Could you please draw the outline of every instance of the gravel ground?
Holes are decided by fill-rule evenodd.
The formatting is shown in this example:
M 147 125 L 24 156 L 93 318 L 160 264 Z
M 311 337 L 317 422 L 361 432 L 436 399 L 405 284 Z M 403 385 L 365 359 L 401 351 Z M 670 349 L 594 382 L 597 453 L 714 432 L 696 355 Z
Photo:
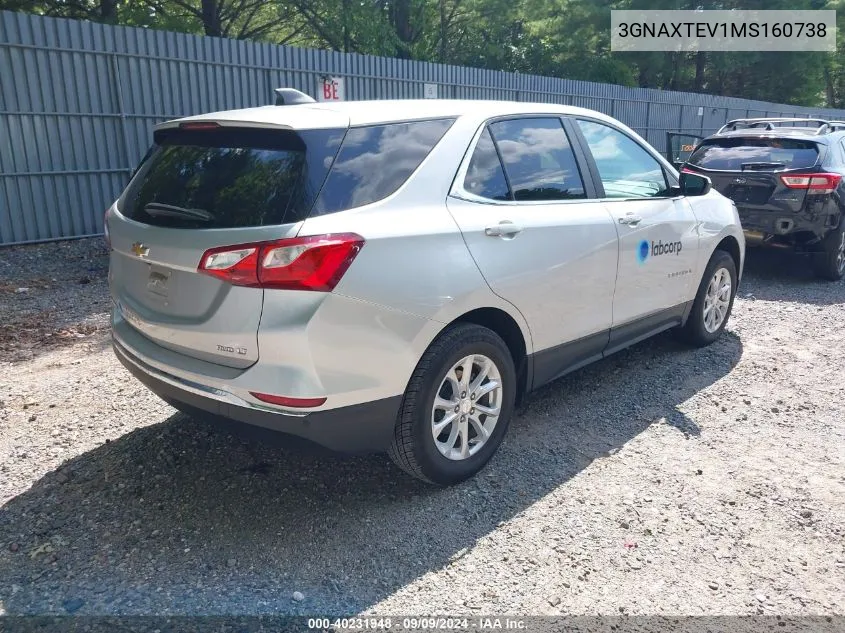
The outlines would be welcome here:
M 845 614 L 845 390 L 845 285 L 813 281 L 804 260 L 779 253 L 752 253 L 727 335 L 706 350 L 689 350 L 665 334 L 559 381 L 535 394 L 512 426 L 500 453 L 477 479 L 443 491 L 409 480 L 384 457 L 346 458 L 295 451 L 232 437 L 176 413 L 129 377 L 108 348 L 106 258 L 98 241 L 82 241 L 0 251 L 0 608 L 8 614 L 341 614 L 551 614 L 782 615 Z

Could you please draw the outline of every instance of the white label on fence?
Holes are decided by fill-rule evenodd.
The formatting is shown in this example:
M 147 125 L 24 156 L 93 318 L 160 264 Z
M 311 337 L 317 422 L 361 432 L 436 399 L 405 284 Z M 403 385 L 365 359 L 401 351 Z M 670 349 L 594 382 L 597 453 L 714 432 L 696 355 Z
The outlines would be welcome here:
M 703 116 L 703 107 L 698 107 L 697 114 L 699 116 Z
M 427 99 L 438 99 L 438 84 L 424 83 L 424 97 Z
M 324 102 L 329 101 L 345 101 L 345 91 L 344 78 L 340 77 L 323 77 L 318 80 L 317 93 L 318 101 Z

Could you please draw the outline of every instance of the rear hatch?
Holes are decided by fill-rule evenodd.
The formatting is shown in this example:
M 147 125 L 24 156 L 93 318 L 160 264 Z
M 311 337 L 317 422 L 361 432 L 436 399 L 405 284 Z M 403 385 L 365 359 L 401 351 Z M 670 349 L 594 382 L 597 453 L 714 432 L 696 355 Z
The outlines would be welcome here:
M 813 140 L 749 135 L 714 138 L 703 141 L 695 150 L 688 160 L 686 167 L 710 177 L 715 189 L 735 202 L 738 207 L 752 210 L 796 213 L 802 210 L 807 192 L 807 187 L 796 187 L 790 177 L 816 172 L 822 148 Z
M 192 357 L 230 367 L 245 368 L 259 360 L 258 333 L 264 289 L 234 284 L 199 270 L 209 250 L 293 237 L 307 217 L 344 135 L 348 119 L 329 128 L 296 131 L 274 127 L 255 127 L 229 120 L 195 120 L 155 131 L 155 145 L 108 216 L 108 231 L 112 247 L 110 278 L 112 298 L 127 324 L 155 343 Z

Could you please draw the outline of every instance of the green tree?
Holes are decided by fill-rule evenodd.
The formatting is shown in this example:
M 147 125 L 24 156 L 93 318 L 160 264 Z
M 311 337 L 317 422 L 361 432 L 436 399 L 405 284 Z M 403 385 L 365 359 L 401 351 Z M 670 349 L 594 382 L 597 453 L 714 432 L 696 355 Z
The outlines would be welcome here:
M 33 12 L 42 14 L 185 32 L 363 53 L 642 87 L 699 92 L 810 106 L 845 107 L 845 61 L 839 53 L 715 52 L 704 53 L 616 52 L 610 51 L 610 13 L 612 9 L 839 9 L 839 46 L 845 45 L 845 0 L 0 0 L 0 8 Z

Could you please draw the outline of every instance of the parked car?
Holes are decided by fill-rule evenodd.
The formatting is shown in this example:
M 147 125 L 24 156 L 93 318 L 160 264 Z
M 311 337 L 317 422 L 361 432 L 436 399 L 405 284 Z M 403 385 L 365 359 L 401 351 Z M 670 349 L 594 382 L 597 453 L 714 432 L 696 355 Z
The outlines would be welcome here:
M 845 123 L 820 119 L 765 118 L 731 120 L 715 134 L 698 141 L 682 169 L 708 176 L 716 189 L 736 203 L 749 246 L 763 245 L 785 247 L 808 254 L 816 276 L 836 282 L 845 276 L 845 197 Z M 690 148 L 693 143 L 688 138 L 679 147 Z
M 612 118 L 590 110 L 547 104 L 439 100 L 314 103 L 303 94 L 284 90 L 281 104 L 171 120 L 154 128 L 155 146 L 105 218 L 111 249 L 110 286 L 114 303 L 113 342 L 118 359 L 142 382 L 176 408 L 193 414 L 209 413 L 295 435 L 339 451 L 386 451 L 401 468 L 422 480 L 447 485 L 471 476 L 484 466 L 502 442 L 517 401 L 533 389 L 666 329 L 675 328 L 694 345 L 708 345 L 724 332 L 743 266 L 744 240 L 734 204 L 711 189 L 708 178 L 677 172 L 634 132 Z

